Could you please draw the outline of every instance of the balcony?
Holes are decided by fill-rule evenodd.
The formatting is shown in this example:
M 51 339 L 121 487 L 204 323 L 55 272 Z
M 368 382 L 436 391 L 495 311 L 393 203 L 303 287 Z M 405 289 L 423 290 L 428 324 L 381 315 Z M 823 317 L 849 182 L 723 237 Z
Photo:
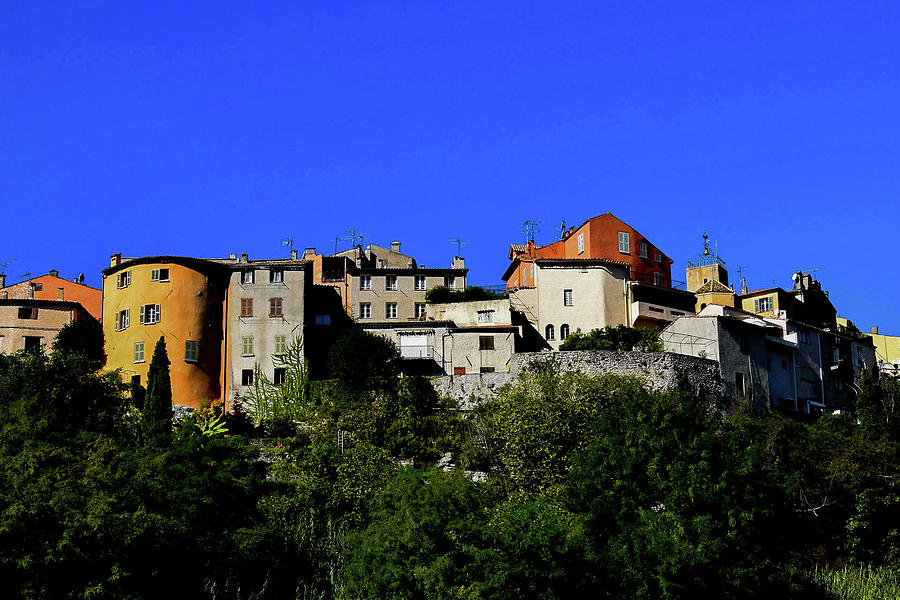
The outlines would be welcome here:
M 432 348 L 428 345 L 404 345 L 400 347 L 400 353 L 401 359 L 432 359 Z

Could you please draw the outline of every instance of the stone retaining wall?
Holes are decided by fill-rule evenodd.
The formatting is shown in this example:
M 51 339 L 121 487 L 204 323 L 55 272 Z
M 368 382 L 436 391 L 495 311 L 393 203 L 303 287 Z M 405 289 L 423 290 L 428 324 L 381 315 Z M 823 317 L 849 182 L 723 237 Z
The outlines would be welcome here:
M 718 362 L 712 360 L 672 353 L 599 351 L 562 351 L 553 353 L 521 353 L 513 355 L 509 373 L 491 373 L 444 376 L 431 380 L 439 394 L 453 398 L 462 409 L 468 410 L 473 408 L 478 399 L 494 397 L 503 385 L 514 382 L 522 371 L 532 371 L 538 363 L 551 357 L 555 358 L 561 371 L 577 371 L 592 375 L 612 374 L 637 376 L 645 380 L 651 389 L 660 390 L 674 387 L 678 372 L 682 373 L 700 398 L 713 403 L 721 392 L 721 381 Z

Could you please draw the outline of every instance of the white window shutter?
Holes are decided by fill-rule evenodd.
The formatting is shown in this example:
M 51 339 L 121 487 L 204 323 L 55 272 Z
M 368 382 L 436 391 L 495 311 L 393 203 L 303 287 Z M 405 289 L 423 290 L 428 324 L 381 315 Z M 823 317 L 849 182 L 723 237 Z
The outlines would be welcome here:
M 157 304 L 155 306 L 156 317 L 156 321 L 157 323 L 161 321 L 161 317 L 160 306 L 161 305 Z
M 144 324 L 145 322 L 145 306 L 141 306 L 140 309 L 139 320 L 140 324 Z

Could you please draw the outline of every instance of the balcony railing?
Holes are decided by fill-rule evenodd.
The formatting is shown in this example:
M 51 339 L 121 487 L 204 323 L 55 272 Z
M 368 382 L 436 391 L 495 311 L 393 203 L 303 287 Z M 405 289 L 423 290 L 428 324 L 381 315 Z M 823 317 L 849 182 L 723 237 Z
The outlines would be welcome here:
M 402 359 L 430 359 L 432 356 L 432 347 L 425 345 L 417 345 L 415 346 L 404 346 L 400 348 L 400 354 Z

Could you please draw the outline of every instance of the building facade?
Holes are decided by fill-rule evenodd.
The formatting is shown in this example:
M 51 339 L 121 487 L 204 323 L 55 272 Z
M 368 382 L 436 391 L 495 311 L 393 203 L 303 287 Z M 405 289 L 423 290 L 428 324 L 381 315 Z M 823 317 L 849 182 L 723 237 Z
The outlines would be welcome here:
M 60 300 L 43 300 L 31 298 L 16 299 L 10 298 L 0 298 L 0 353 L 8 354 L 27 349 L 51 348 L 59 332 L 66 325 L 78 319 L 95 319 L 79 302 Z
M 6 275 L 0 275 L 0 298 L 17 299 L 59 300 L 78 302 L 91 315 L 99 321 L 102 317 L 102 290 L 83 284 L 83 274 L 73 281 L 59 277 L 58 271 L 51 269 L 48 274 L 35 277 L 10 285 L 5 285 Z

